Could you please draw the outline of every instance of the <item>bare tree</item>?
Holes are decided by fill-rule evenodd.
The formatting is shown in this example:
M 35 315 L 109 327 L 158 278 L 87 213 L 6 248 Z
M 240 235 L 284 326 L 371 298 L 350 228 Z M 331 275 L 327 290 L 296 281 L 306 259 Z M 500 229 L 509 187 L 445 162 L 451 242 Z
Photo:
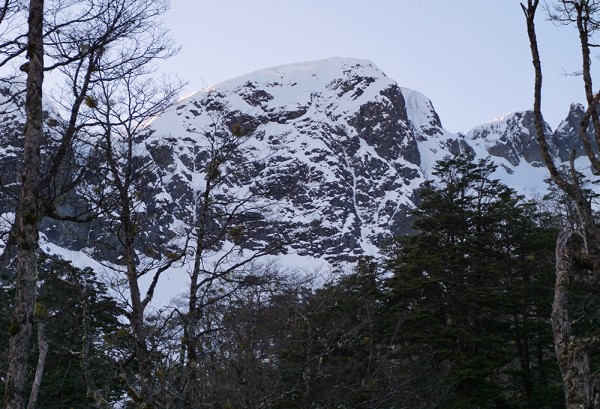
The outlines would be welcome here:
M 156 184 L 156 165 L 140 151 L 139 141 L 148 130 L 144 126 L 145 122 L 171 104 L 180 87 L 167 84 L 157 84 L 134 73 L 126 73 L 120 81 L 112 81 L 100 84 L 101 94 L 98 94 L 95 109 L 99 126 L 102 130 L 103 140 L 100 157 L 104 159 L 107 176 L 103 186 L 96 191 L 113 190 L 112 200 L 103 205 L 104 219 L 111 224 L 111 230 L 118 241 L 115 249 L 117 265 L 112 264 L 111 269 L 125 278 L 126 298 L 130 308 L 127 316 L 134 345 L 135 356 L 138 364 L 138 388 L 132 381 L 127 389 L 132 399 L 140 404 L 155 406 L 155 394 L 153 370 L 153 353 L 150 349 L 146 329 L 146 310 L 152 300 L 161 275 L 185 255 L 185 243 L 178 247 L 177 237 L 166 237 L 164 243 L 157 239 L 148 231 L 156 224 L 149 220 L 147 207 L 154 199 L 157 192 L 153 191 Z M 141 290 L 140 279 L 150 275 L 150 283 L 145 293 Z
M 29 20 L 27 44 L 29 62 L 27 76 L 26 117 L 22 185 L 18 223 L 20 232 L 18 242 L 15 308 L 9 332 L 10 337 L 8 365 L 5 386 L 5 406 L 9 409 L 20 409 L 25 407 L 24 393 L 35 300 L 37 265 L 36 255 L 40 214 L 39 203 L 39 156 L 40 142 L 43 136 L 42 86 L 44 75 L 44 56 L 43 33 L 44 0 L 31 0 L 29 6 Z
M 568 174 L 559 171 L 550 152 L 543 129 L 542 104 L 542 71 L 535 24 L 536 13 L 539 5 L 539 0 L 528 0 L 527 3 L 520 3 L 525 15 L 535 75 L 534 98 L 534 112 L 536 135 L 541 148 L 543 160 L 550 173 L 551 179 L 575 204 L 581 224 L 585 245 L 571 250 L 567 245 L 572 232 L 569 225 L 557 239 L 556 254 L 556 281 L 552 315 L 552 322 L 555 348 L 562 374 L 567 409 L 600 407 L 600 380 L 591 366 L 592 359 L 596 353 L 600 340 L 599 336 L 592 334 L 576 334 L 573 330 L 574 317 L 569 305 L 569 283 L 574 279 L 580 279 L 582 270 L 592 274 L 591 285 L 597 285 L 600 268 L 600 230 L 595 219 L 591 201 L 586 194 L 579 174 L 575 168 L 575 149 L 571 154 Z M 572 24 L 577 27 L 581 47 L 583 84 L 588 105 L 579 125 L 579 135 L 587 158 L 594 172 L 600 172 L 600 160 L 597 153 L 592 147 L 592 140 L 598 147 L 600 140 L 600 119 L 598 115 L 598 103 L 600 99 L 600 93 L 594 93 L 591 72 L 591 48 L 598 46 L 593 43 L 593 35 L 600 27 L 598 16 L 600 9 L 600 2 L 593 0 L 561 0 L 547 8 L 551 19 L 562 24 Z
M 89 174 L 89 159 L 97 159 L 94 149 L 106 139 L 90 130 L 103 128 L 95 115 L 90 113 L 95 107 L 94 93 L 107 89 L 108 84 L 152 72 L 154 60 L 170 57 L 176 50 L 169 36 L 157 18 L 168 9 L 168 0 L 135 1 L 117 0 L 30 0 L 28 7 L 22 0 L 3 0 L 0 10 L 0 67 L 18 66 L 26 75 L 26 120 L 20 197 L 13 226 L 3 252 L 9 255 L 14 244 L 17 249 L 17 262 L 15 275 L 16 297 L 14 317 L 10 329 L 9 366 L 6 379 L 6 408 L 25 408 L 24 393 L 36 290 L 37 252 L 40 221 L 43 217 L 72 221 L 89 221 L 98 211 L 87 205 L 75 212 L 66 211 L 65 201 Z M 55 141 L 49 141 L 44 134 L 45 113 L 42 103 L 42 90 L 44 72 L 59 72 L 66 85 L 60 98 L 55 101 L 67 119 L 58 121 Z M 140 119 L 132 116 L 129 120 L 129 126 Z M 47 152 L 47 157 L 41 162 L 41 151 Z M 19 65 L 24 56 L 27 61 Z
M 27 409 L 35 409 L 42 380 L 46 358 L 48 350 L 48 345 L 45 339 L 44 330 L 44 324 L 40 322 L 38 325 L 38 344 L 39 352 L 38 361 L 33 382 Z
M 247 172 L 246 166 L 250 165 L 243 151 L 244 144 L 252 134 L 251 125 L 244 123 L 243 119 L 226 116 L 228 109 L 222 105 L 213 115 L 210 127 L 194 134 L 199 137 L 200 152 L 196 156 L 204 158 L 199 162 L 204 179 L 200 189 L 194 192 L 194 203 L 190 234 L 192 244 L 193 263 L 190 270 L 190 283 L 187 298 L 187 311 L 179 314 L 183 323 L 182 349 L 186 352 L 182 358 L 183 378 L 183 407 L 192 407 L 192 403 L 202 398 L 199 389 L 203 361 L 206 357 L 207 343 L 207 336 L 220 329 L 206 327 L 206 318 L 215 307 L 230 299 L 239 291 L 247 287 L 260 284 L 252 273 L 255 261 L 264 256 L 279 251 L 284 243 L 277 237 L 272 237 L 257 246 L 245 246 L 245 240 L 259 228 L 266 207 L 257 200 L 263 194 L 259 191 L 237 194 L 225 193 L 222 188 L 231 183 L 239 183 L 239 177 Z

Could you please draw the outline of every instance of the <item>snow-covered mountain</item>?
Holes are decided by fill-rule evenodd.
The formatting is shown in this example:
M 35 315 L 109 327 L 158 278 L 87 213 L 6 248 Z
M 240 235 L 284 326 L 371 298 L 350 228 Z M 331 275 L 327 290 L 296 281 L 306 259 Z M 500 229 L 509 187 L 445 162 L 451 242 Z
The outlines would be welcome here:
M 229 179 L 226 188 L 231 192 L 264 192 L 254 205 L 264 209 L 265 222 L 258 237 L 268 237 L 274 232 L 306 232 L 304 239 L 292 243 L 290 249 L 303 255 L 353 260 L 362 255 L 375 254 L 387 239 L 410 230 L 410 211 L 418 201 L 418 188 L 431 174 L 435 161 L 465 149 L 472 149 L 478 157 L 490 156 L 498 165 L 497 177 L 524 194 L 531 194 L 545 190 L 543 179 L 547 177 L 533 129 L 532 112 L 511 113 L 474 128 L 466 134 L 453 134 L 444 129 L 431 101 L 420 93 L 399 86 L 370 61 L 345 58 L 332 58 L 264 69 L 222 83 L 183 99 L 152 122 L 153 135 L 145 141 L 147 149 L 170 157 L 159 169 L 168 192 L 180 192 L 179 197 L 191 205 L 192 192 L 201 190 L 203 170 L 193 161 L 206 146 L 206 133 L 215 132 L 215 123 L 223 127 L 242 126 L 247 137 L 241 144 L 241 154 L 246 164 L 244 171 Z M 556 133 L 546 126 L 553 152 L 564 161 L 565 141 L 572 140 L 568 133 L 573 131 L 564 124 L 574 121 L 572 112 Z
M 440 121 L 425 98 L 400 87 L 369 61 L 338 58 L 261 70 L 223 83 L 184 99 L 152 122 L 153 135 L 145 141 L 148 151 L 170 156 L 159 169 L 170 191 L 200 191 L 205 177 L 193 178 L 200 172 L 191 159 L 207 146 L 207 135 L 215 132 L 215 123 L 227 128 L 237 124 L 245 129 L 246 137 L 240 143 L 241 156 L 249 166 L 227 181 L 226 190 L 242 192 L 264 192 L 256 199 L 265 210 L 266 231 L 304 232 L 306 239 L 290 245 L 293 251 L 315 256 L 355 258 L 365 254 L 373 254 L 385 239 L 408 229 L 407 213 L 416 201 L 415 192 L 424 179 L 418 142 L 429 132 L 434 132 Z M 409 114 L 418 115 L 419 129 L 412 123 Z M 405 94 L 410 96 L 411 105 L 407 104 Z M 193 195 L 181 194 L 191 199 Z
M 385 241 L 396 235 L 410 231 L 410 212 L 418 201 L 418 189 L 430 177 L 436 160 L 466 150 L 473 150 L 477 157 L 491 157 L 498 166 L 497 177 L 520 192 L 528 194 L 545 191 L 544 180 L 547 176 L 534 135 L 532 112 L 511 113 L 474 128 L 465 134 L 446 131 L 430 100 L 418 92 L 401 87 L 370 61 L 347 58 L 331 58 L 264 69 L 224 82 L 180 100 L 148 124 L 147 131 L 136 141 L 138 154 L 153 164 L 154 173 L 141 210 L 155 226 L 147 238 L 172 236 L 197 220 L 199 205 L 210 174 L 218 169 L 221 182 L 213 193 L 216 201 L 243 206 L 237 223 L 243 224 L 243 247 L 255 249 L 275 238 L 285 244 L 283 252 L 313 259 L 354 261 L 360 256 L 377 254 Z M 582 115 L 582 107 L 573 105 L 567 118 L 555 132 L 545 126 L 555 156 L 564 161 L 575 140 L 577 119 Z M 68 243 L 56 231 L 60 226 L 47 223 L 45 232 L 53 244 L 78 250 L 93 246 L 89 243 Z M 0 160 L 4 163 L 14 157 L 12 131 L 0 134 Z M 15 128 L 14 120 L 4 116 L 0 125 Z M 5 219 L 10 220 L 10 205 L 1 209 Z M 98 225 L 86 233 L 101 234 Z

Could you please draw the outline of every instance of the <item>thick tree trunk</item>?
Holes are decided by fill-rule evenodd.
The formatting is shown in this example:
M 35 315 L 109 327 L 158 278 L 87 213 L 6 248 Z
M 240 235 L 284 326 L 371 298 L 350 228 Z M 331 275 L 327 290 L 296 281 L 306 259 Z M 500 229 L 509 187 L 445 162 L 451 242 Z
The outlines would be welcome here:
M 586 409 L 599 407 L 597 387 L 590 371 L 590 360 L 589 349 L 597 340 L 584 337 L 576 337 L 571 334 L 571 323 L 569 314 L 568 291 L 572 269 L 571 260 L 566 249 L 566 245 L 572 233 L 570 230 L 564 230 L 557 239 L 556 252 L 556 280 L 554 298 L 552 309 L 552 325 L 555 349 L 563 379 L 563 384 L 567 409 Z
M 39 194 L 38 190 L 40 145 L 43 133 L 42 85 L 43 81 L 43 0 L 30 0 L 29 17 L 28 49 L 29 67 L 26 86 L 26 117 L 22 185 L 20 208 L 17 262 L 15 307 L 9 331 L 10 336 L 9 345 L 8 367 L 5 385 L 5 408 L 10 409 L 21 409 L 25 407 L 24 394 L 28 358 L 30 350 L 30 342 L 35 298 L 37 269 L 36 258 L 39 218 Z
M 567 409 L 587 409 L 600 407 L 598 399 L 598 385 L 590 370 L 590 353 L 598 341 L 596 337 L 574 336 L 571 331 L 571 319 L 569 315 L 568 290 L 573 268 L 570 255 L 565 248 L 572 233 L 567 229 L 558 236 L 556 248 L 556 279 L 552 315 L 552 324 L 555 350 L 562 375 Z M 535 27 L 535 14 L 540 0 L 528 0 L 526 4 L 521 4 L 527 23 L 527 29 L 535 74 L 534 97 L 534 117 L 536 137 L 540 145 L 543 159 L 552 179 L 574 202 L 582 219 L 582 226 L 587 237 L 592 256 L 596 256 L 600 247 L 600 232 L 597 227 L 590 203 L 586 198 L 574 167 L 574 154 L 571 158 L 571 181 L 558 171 L 545 138 L 541 106 L 542 82 L 542 72 Z M 596 100 L 591 91 L 591 78 L 589 74 L 589 52 L 587 32 L 578 20 L 579 32 L 581 36 L 585 88 L 591 111 L 587 112 L 580 130 L 583 143 L 587 143 L 587 122 L 591 114 L 595 112 Z M 584 3 L 570 2 L 573 7 L 578 8 Z M 593 123 L 600 126 L 597 116 L 593 116 Z M 593 166 L 598 165 L 593 157 L 589 160 Z M 596 263 L 592 263 L 591 269 L 596 270 Z M 577 17 L 582 16 L 580 9 Z

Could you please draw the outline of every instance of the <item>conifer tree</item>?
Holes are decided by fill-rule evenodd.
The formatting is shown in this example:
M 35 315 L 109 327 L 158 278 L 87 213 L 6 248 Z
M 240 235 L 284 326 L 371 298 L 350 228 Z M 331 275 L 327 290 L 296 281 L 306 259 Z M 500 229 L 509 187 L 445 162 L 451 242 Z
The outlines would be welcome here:
M 116 369 L 121 363 L 118 358 L 127 351 L 113 341 L 122 326 L 117 318 L 124 312 L 107 293 L 105 286 L 98 281 L 93 271 L 77 269 L 65 261 L 43 257 L 39 266 L 40 280 L 34 315 L 34 324 L 43 324 L 45 341 L 48 347 L 44 375 L 41 381 L 37 405 L 44 408 L 84 407 L 108 407 L 121 399 L 124 392 L 115 377 Z M 0 310 L 0 322 L 7 327 L 12 313 L 14 290 L 8 287 L 0 291 L 2 306 Z M 5 351 L 8 339 L 2 338 L 0 342 L 0 348 Z M 35 366 L 35 354 L 31 354 L 29 361 L 30 366 Z M 6 366 L 5 359 L 0 359 L 0 366 L 3 370 Z M 32 371 L 28 371 L 27 383 L 33 375 Z M 0 391 L 0 400 L 4 397 L 3 391 Z M 105 406 L 95 406 L 104 401 Z
M 555 368 L 551 366 L 552 340 L 549 325 L 549 301 L 552 297 L 552 234 L 542 226 L 540 217 L 530 203 L 525 203 L 514 191 L 492 178 L 495 168 L 489 160 L 474 161 L 472 154 L 466 153 L 454 158 L 447 158 L 437 163 L 434 174 L 440 179 L 439 184 L 430 183 L 422 192 L 414 226 L 418 234 L 400 239 L 391 253 L 390 268 L 395 272 L 390 284 L 389 306 L 396 314 L 390 323 L 390 335 L 398 340 L 401 359 L 421 361 L 443 376 L 443 382 L 448 388 L 446 396 L 435 404 L 441 407 L 546 407 L 560 395 Z

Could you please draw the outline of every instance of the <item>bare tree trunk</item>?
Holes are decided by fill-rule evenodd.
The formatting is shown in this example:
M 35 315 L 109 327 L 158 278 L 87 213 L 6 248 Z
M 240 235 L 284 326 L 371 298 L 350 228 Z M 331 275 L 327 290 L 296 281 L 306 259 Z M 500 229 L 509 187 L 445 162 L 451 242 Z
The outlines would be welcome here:
M 128 209 L 124 207 L 122 211 L 124 212 L 123 220 L 125 239 L 125 246 L 124 257 L 127 267 L 126 275 L 128 280 L 132 309 L 130 315 L 130 323 L 135 343 L 135 351 L 138 362 L 140 381 L 140 398 L 142 403 L 146 404 L 148 408 L 152 407 L 152 384 L 151 365 L 149 353 L 147 347 L 147 338 L 144 323 L 144 308 L 141 299 L 141 294 L 139 286 L 137 269 L 135 263 L 134 243 L 133 232 L 134 228 L 130 220 L 124 220 L 130 217 Z
M 43 69 L 43 18 L 44 0 L 30 0 L 29 17 L 28 49 L 29 67 L 26 86 L 26 117 L 22 185 L 20 208 L 17 262 L 15 308 L 9 331 L 10 338 L 9 344 L 8 367 L 5 386 L 5 408 L 10 409 L 24 409 L 24 391 L 32 328 L 33 312 L 35 300 L 37 267 L 36 262 L 36 254 L 38 238 L 39 213 L 39 193 L 38 189 L 40 152 L 40 141 L 43 135 L 42 85 L 44 73 Z
M 109 169 L 113 177 L 113 181 L 118 195 L 118 206 L 120 213 L 120 220 L 122 235 L 120 239 L 123 246 L 123 261 L 125 265 L 125 273 L 128 283 L 131 306 L 131 312 L 129 316 L 130 326 L 135 344 L 135 352 L 138 363 L 139 386 L 139 393 L 128 385 L 127 391 L 131 398 L 137 403 L 147 408 L 153 408 L 151 364 L 147 347 L 147 340 L 144 322 L 144 315 L 145 305 L 142 298 L 138 280 L 140 275 L 136 265 L 135 245 L 136 223 L 132 214 L 132 199 L 129 190 L 134 176 L 131 168 L 133 149 L 131 136 L 127 142 L 126 160 L 128 164 L 122 175 L 117 159 L 114 156 L 112 140 L 113 136 L 109 125 L 105 135 L 106 147 L 106 158 Z M 109 110 L 106 114 L 106 124 L 110 124 Z
M 197 326 L 200 313 L 199 298 L 198 293 L 201 279 L 200 275 L 204 253 L 204 246 L 206 227 L 209 211 L 210 195 L 213 181 L 209 174 L 206 180 L 206 185 L 202 197 L 203 201 L 195 228 L 196 232 L 196 246 L 194 260 L 194 264 L 190 280 L 187 322 L 184 329 L 183 349 L 187 354 L 184 373 L 184 380 L 183 395 L 184 407 L 190 407 L 195 398 L 196 381 L 199 364 L 199 360 L 197 348 Z
M 589 345 L 594 342 L 584 337 L 574 337 L 571 333 L 571 323 L 569 315 L 568 289 L 572 267 L 570 257 L 566 249 L 566 245 L 572 233 L 571 229 L 565 229 L 558 237 L 556 247 L 556 280 L 552 313 L 552 324 L 555 349 L 563 379 L 563 385 L 567 409 L 596 408 L 594 384 L 590 371 Z
M 36 406 L 40 388 L 43 375 L 46 357 L 48 350 L 48 345 L 45 339 L 44 330 L 44 326 L 42 323 L 38 323 L 38 347 L 39 351 L 38 360 L 34 380 L 30 394 L 29 402 L 27 408 L 28 409 L 35 409 Z
M 556 248 L 556 278 L 554 298 L 552 310 L 552 325 L 555 350 L 562 376 L 566 409 L 587 409 L 600 407 L 598 392 L 598 382 L 591 372 L 590 365 L 590 356 L 599 341 L 597 336 L 575 336 L 571 330 L 571 320 L 568 300 L 569 296 L 569 285 L 574 269 L 572 262 L 574 255 L 567 252 L 566 245 L 572 233 L 570 229 L 566 229 L 558 236 Z M 574 151 L 570 159 L 571 180 L 559 172 L 555 164 L 545 139 L 541 106 L 542 72 L 535 27 L 535 14 L 540 0 L 528 0 L 526 4 L 521 4 L 527 23 L 527 29 L 535 74 L 534 95 L 534 119 L 537 139 L 540 145 L 543 159 L 553 181 L 574 201 L 582 221 L 583 230 L 590 248 L 577 252 L 580 261 L 586 261 L 587 268 L 597 275 L 598 271 L 597 257 L 600 246 L 600 231 L 596 225 L 590 202 L 585 195 L 574 166 Z M 580 127 L 580 135 L 592 166 L 597 167 L 599 163 L 591 151 L 587 137 L 587 128 L 591 116 L 594 127 L 600 126 L 600 121 L 596 113 L 597 99 L 592 92 L 591 84 L 588 36 L 589 32 L 581 23 L 586 1 L 562 2 L 577 10 L 577 22 L 582 46 L 583 68 L 586 95 L 590 106 L 584 117 Z

